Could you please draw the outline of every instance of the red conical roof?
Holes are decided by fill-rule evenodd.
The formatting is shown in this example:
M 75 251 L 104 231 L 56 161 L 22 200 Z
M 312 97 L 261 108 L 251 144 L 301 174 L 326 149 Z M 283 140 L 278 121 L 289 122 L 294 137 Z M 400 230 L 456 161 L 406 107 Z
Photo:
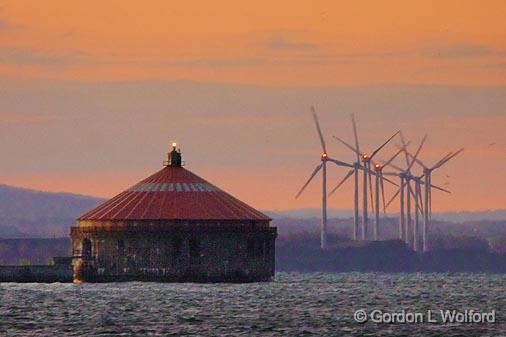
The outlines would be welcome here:
M 269 217 L 256 210 L 182 167 L 169 165 L 137 184 L 81 216 L 78 220 L 240 220 L 269 221 Z

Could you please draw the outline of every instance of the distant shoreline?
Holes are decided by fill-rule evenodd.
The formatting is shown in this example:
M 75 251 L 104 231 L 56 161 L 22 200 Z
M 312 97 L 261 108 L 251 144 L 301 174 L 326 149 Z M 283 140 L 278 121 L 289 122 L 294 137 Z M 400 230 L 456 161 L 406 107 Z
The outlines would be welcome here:
M 313 238 L 286 239 L 279 241 L 276 246 L 276 272 L 300 272 L 304 273 L 321 272 L 330 272 L 335 273 L 346 272 L 421 273 L 468 273 L 501 274 L 506 273 L 506 255 L 490 252 L 484 247 L 470 247 L 459 249 L 440 249 L 421 254 L 416 253 L 410 249 L 401 240 L 373 241 L 369 242 L 337 241 L 335 237 L 330 236 L 330 249 L 324 252 L 320 249 L 318 240 Z M 32 270 L 35 274 L 47 272 L 52 276 L 53 271 L 48 268 L 48 261 L 56 256 L 70 256 L 70 239 L 66 238 L 58 239 L 0 239 L 0 282 L 5 282 L 6 278 L 1 276 L 3 271 L 15 270 L 17 274 L 24 270 Z M 71 267 L 60 266 L 68 271 L 63 278 L 69 278 L 71 274 Z M 34 279 L 29 276 L 28 280 Z

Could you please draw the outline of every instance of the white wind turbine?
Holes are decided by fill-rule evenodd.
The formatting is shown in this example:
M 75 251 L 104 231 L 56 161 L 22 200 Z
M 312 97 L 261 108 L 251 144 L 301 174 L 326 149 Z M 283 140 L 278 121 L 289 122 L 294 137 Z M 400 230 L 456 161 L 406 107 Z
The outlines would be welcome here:
M 380 221 L 379 212 L 380 189 L 381 193 L 383 202 L 383 211 L 385 212 L 386 208 L 385 199 L 384 184 L 384 180 L 396 186 L 398 186 L 397 184 L 388 179 L 383 176 L 382 171 L 385 165 L 380 165 L 374 162 L 374 172 L 368 172 L 375 175 L 375 208 L 374 206 L 375 213 L 375 225 L 373 228 L 373 240 L 379 240 L 379 225 Z M 364 170 L 363 166 L 355 165 L 354 164 L 354 168 L 347 173 L 337 185 L 333 188 L 329 194 L 329 197 L 351 177 L 355 173 L 357 169 Z M 399 150 L 395 155 L 388 160 L 386 164 L 392 162 L 403 150 Z M 357 220 L 354 227 L 355 228 L 353 233 L 354 235 L 353 239 L 356 240 L 358 229 Z M 358 210 L 358 188 L 356 187 L 358 184 L 358 178 L 356 181 L 355 190 L 357 193 L 357 201 L 355 204 Z
M 411 169 L 415 161 L 419 162 L 417 158 L 426 138 L 425 136 L 415 154 L 416 155 L 410 155 L 406 148 L 407 144 L 403 141 L 404 146 L 400 149 L 406 153 L 407 168 L 403 169 L 391 163 L 388 164 L 401 172 L 397 173 L 384 173 L 388 175 L 400 176 L 401 180 L 401 184 L 399 189 L 387 204 L 387 208 L 395 198 L 400 194 L 400 207 L 399 230 L 399 237 L 402 239 L 416 251 L 418 251 L 419 235 L 419 209 L 421 213 L 427 212 L 428 206 L 426 201 L 424 208 L 423 205 L 421 195 L 421 185 L 426 185 L 426 189 L 434 188 L 447 193 L 452 193 L 447 190 L 434 185 L 427 181 L 423 182 L 422 179 L 424 175 L 418 177 L 411 174 Z M 411 196 L 413 196 L 415 203 L 415 217 L 414 228 L 411 230 Z M 412 179 L 415 183 L 415 190 L 414 193 L 410 185 Z M 404 187 L 407 186 L 406 199 L 404 202 Z M 404 211 L 404 210 L 406 210 L 406 217 Z
M 383 213 L 387 212 L 386 211 L 385 197 L 384 182 L 385 180 L 394 185 L 398 186 L 397 184 L 384 177 L 383 173 L 383 169 L 393 161 L 403 150 L 399 150 L 398 152 L 394 154 L 391 158 L 382 165 L 374 162 L 375 187 L 375 208 L 374 206 L 375 214 L 375 221 L 373 229 L 373 238 L 375 241 L 379 240 L 380 232 L 379 234 L 380 225 L 379 196 L 381 190 Z
M 414 196 L 416 208 L 415 211 L 418 212 L 418 200 L 417 196 L 413 191 L 409 182 L 415 178 L 411 173 L 411 169 L 415 161 L 423 146 L 427 136 L 424 136 L 411 162 L 406 154 L 406 160 L 407 168 L 403 169 L 397 166 L 392 163 L 385 163 L 385 166 L 388 165 L 400 171 L 399 173 L 383 173 L 386 175 L 398 176 L 400 179 L 400 186 L 398 190 L 387 204 L 387 208 L 399 193 L 400 195 L 400 205 L 399 228 L 399 237 L 411 246 L 410 240 L 411 236 L 411 218 L 412 220 L 411 211 L 411 196 Z M 401 133 L 401 140 L 403 144 L 401 151 L 403 151 L 408 146 Z M 416 221 L 417 215 L 415 215 L 415 223 Z M 406 186 L 406 192 L 404 191 Z
M 400 132 L 398 131 L 394 134 L 386 141 L 369 155 L 365 153 L 360 152 L 358 137 L 355 120 L 353 114 L 351 116 L 353 127 L 355 142 L 355 148 L 343 140 L 333 135 L 333 137 L 357 154 L 357 160 L 353 165 L 355 176 L 354 211 L 354 239 L 357 239 L 358 223 L 358 170 L 363 169 L 363 213 L 361 231 L 361 239 L 366 240 L 368 236 L 367 234 L 368 226 L 368 193 L 367 188 L 368 182 L 372 200 L 371 168 L 371 162 L 375 155 L 395 137 Z M 362 161 L 362 165 L 360 165 L 360 161 Z
M 407 225 L 406 238 L 407 242 L 411 244 L 413 250 L 418 251 L 419 216 L 420 202 L 419 195 L 420 187 L 419 185 L 421 181 L 411 174 L 411 169 L 415 161 L 421 150 L 427 138 L 427 135 L 425 135 L 422 140 L 411 162 L 409 160 L 406 154 L 406 162 L 408 166 L 405 172 L 406 174 L 407 194 L 406 199 L 407 207 L 406 205 L 407 215 Z M 411 195 L 414 199 L 414 206 L 415 216 L 414 222 L 412 227 L 411 225 Z M 401 135 L 401 140 L 403 144 L 403 149 L 407 150 L 407 144 L 402 134 Z M 415 183 L 415 193 L 412 189 L 410 183 L 412 179 Z
M 411 174 L 411 169 L 427 138 L 427 135 L 425 135 L 419 145 L 413 160 L 410 161 L 407 154 L 408 143 L 404 140 L 404 136 L 401 134 L 402 149 L 406 155 L 406 162 L 407 168 L 404 170 L 394 165 L 391 166 L 401 171 L 400 176 L 401 180 L 400 197 L 400 204 L 399 235 L 409 245 L 416 251 L 418 251 L 419 216 L 419 212 L 417 211 L 423 212 L 421 203 L 420 192 L 421 179 Z M 415 207 L 415 219 L 413 226 L 411 226 L 412 222 L 411 205 L 411 196 L 413 196 Z M 406 186 L 406 206 L 404 209 L 404 183 Z M 415 192 L 411 187 L 411 180 L 415 181 Z M 406 210 L 406 219 L 404 219 L 404 210 Z
M 351 118 L 354 135 L 355 147 L 352 146 L 335 136 L 333 137 L 344 144 L 354 152 L 356 153 L 356 162 L 353 163 L 353 168 L 331 192 L 329 196 L 335 192 L 353 173 L 354 175 L 354 218 L 352 239 L 357 241 L 358 237 L 359 225 L 358 226 L 359 220 L 359 169 L 362 169 L 361 162 L 361 157 L 358 139 L 358 136 L 355 119 L 353 114 L 350 114 Z
M 432 205 L 431 192 L 432 194 L 431 188 L 434 187 L 431 182 L 431 175 L 433 171 L 439 168 L 445 164 L 464 150 L 464 147 L 455 152 L 451 152 L 438 161 L 438 162 L 431 167 L 427 167 L 423 162 L 416 158 L 413 159 L 423 168 L 423 174 L 420 179 L 424 177 L 425 192 L 424 195 L 424 202 L 425 206 L 423 214 L 422 242 L 424 252 L 429 251 L 428 233 L 431 221 L 431 216 L 432 210 L 431 203 Z M 413 158 L 410 153 L 406 151 L 407 155 Z
M 331 162 L 339 166 L 349 167 L 353 167 L 353 165 L 334 159 L 329 157 L 327 153 L 326 145 L 314 107 L 311 107 L 313 117 L 314 121 L 321 144 L 322 148 L 322 152 L 320 158 L 321 164 L 317 165 L 307 181 L 302 187 L 297 194 L 295 198 L 298 198 L 302 193 L 317 173 L 322 169 L 322 208 L 321 231 L 321 248 L 326 250 L 327 246 L 327 191 L 326 193 L 327 185 L 327 162 Z

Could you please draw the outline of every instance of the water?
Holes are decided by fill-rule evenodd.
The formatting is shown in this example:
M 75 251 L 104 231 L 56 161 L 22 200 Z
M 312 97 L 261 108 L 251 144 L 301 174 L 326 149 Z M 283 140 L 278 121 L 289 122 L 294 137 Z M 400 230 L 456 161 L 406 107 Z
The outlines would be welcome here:
M 372 273 L 310 274 L 277 273 L 275 282 L 246 284 L 197 284 L 123 283 L 74 285 L 70 284 L 22 284 L 6 283 L 0 284 L 0 336 L 407 336 L 506 336 L 506 275 L 444 274 L 376 274 Z M 386 312 L 423 312 L 442 309 L 496 311 L 496 323 L 473 323 L 445 324 L 441 323 L 393 324 L 368 322 L 362 325 L 354 321 L 353 312 L 362 308 L 369 312 L 376 309 Z

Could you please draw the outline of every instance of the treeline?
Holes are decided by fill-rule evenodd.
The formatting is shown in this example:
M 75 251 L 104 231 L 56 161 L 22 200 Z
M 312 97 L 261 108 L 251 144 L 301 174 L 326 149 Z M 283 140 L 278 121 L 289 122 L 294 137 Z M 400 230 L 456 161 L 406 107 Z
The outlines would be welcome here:
M 443 222 L 435 221 L 431 227 L 430 233 L 431 249 L 436 250 L 471 249 L 479 249 L 501 254 L 506 254 L 506 221 L 487 221 L 456 223 Z M 283 219 L 276 219 L 273 223 L 278 229 L 279 236 L 278 241 L 288 241 L 297 240 L 301 237 L 305 239 L 311 237 L 315 239 L 319 237 L 319 226 L 320 220 L 316 218 L 310 219 L 298 219 L 287 218 Z M 353 221 L 351 218 L 339 219 L 334 219 L 328 220 L 328 230 L 338 241 L 349 241 L 352 235 L 352 225 Z M 380 236 L 382 240 L 396 240 L 398 237 L 398 220 L 395 218 L 386 218 L 382 220 L 380 231 Z
M 506 255 L 493 250 L 487 242 L 479 238 L 467 237 L 454 238 L 448 237 L 435 238 L 432 242 L 432 250 L 419 255 L 412 250 L 401 240 L 391 240 L 371 242 L 363 241 L 353 241 L 338 235 L 330 234 L 328 238 L 329 248 L 324 251 L 320 249 L 319 233 L 313 232 L 306 233 L 294 233 L 283 237 L 278 243 L 276 249 L 276 268 L 281 271 L 314 272 L 318 271 L 333 272 L 349 272 L 353 271 L 366 272 L 469 272 L 492 273 L 506 273 Z
M 71 242 L 69 238 L 57 238 L 55 239 L 0 239 L 0 265 L 31 265 L 46 264 L 50 263 L 53 257 L 60 256 L 70 256 Z
M 431 251 L 420 255 L 415 253 L 400 240 L 392 240 L 373 242 L 351 241 L 347 236 L 331 233 L 329 237 L 330 250 L 323 252 L 320 248 L 320 234 L 313 227 L 313 231 L 295 231 L 291 233 L 280 234 L 276 242 L 276 269 L 286 271 L 383 271 L 388 272 L 439 271 L 506 272 L 506 241 L 504 237 L 487 240 L 480 238 L 469 236 L 437 235 L 431 238 Z M 28 265 L 47 264 L 56 256 L 70 256 L 71 244 L 69 237 L 55 239 L 0 239 L 0 265 Z

